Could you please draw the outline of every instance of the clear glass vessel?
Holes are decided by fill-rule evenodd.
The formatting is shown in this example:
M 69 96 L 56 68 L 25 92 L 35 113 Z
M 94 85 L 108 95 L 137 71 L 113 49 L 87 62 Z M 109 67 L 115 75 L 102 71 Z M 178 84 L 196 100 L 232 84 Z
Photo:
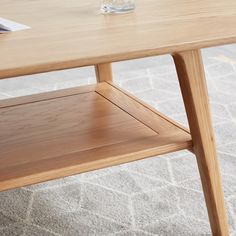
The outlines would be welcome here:
M 126 13 L 134 10 L 135 8 L 135 0 L 101 0 L 101 11 L 104 13 Z

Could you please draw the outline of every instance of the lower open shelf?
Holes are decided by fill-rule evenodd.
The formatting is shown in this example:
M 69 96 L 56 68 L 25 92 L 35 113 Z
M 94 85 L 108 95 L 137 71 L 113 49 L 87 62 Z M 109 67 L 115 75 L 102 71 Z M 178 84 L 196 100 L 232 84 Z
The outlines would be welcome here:
M 111 84 L 107 83 L 100 84 L 17 98 L 0 101 L 0 191 L 54 179 L 132 161 L 179 150 L 192 148 L 191 136 L 186 130 L 128 94 Z

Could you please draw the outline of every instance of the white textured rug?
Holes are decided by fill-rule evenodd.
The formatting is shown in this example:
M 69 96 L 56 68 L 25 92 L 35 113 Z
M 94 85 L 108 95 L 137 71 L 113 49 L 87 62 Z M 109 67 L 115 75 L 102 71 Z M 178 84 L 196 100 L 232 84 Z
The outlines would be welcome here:
M 184 151 L 168 155 L 150 158 L 145 160 L 80 175 L 0 193 L 0 236 L 51 236 L 56 235 L 75 236 L 106 235 L 127 236 L 170 235 L 176 236 L 203 235 L 211 235 L 197 167 L 194 156 Z M 230 223 L 231 235 L 236 235 L 236 94 L 236 46 L 227 46 L 219 48 L 208 49 L 203 51 L 215 130 L 216 132 L 219 156 L 223 174 L 223 182 Z M 187 122 L 173 63 L 169 56 L 164 56 L 114 64 L 115 82 L 166 114 L 184 124 Z M 95 82 L 93 68 L 84 68 L 24 77 L 20 79 L 0 80 L 0 99 L 34 93 L 82 85 Z

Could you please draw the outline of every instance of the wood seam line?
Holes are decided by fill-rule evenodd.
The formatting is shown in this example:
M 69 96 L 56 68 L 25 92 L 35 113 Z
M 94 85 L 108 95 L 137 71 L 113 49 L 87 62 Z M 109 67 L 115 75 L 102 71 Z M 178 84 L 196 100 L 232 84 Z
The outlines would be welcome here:
M 62 98 L 74 96 L 81 94 L 83 94 L 95 92 L 95 88 L 94 90 L 81 92 L 77 91 L 72 92 L 71 94 L 63 95 L 56 95 L 55 97 L 47 98 L 39 98 L 38 100 L 30 101 L 27 102 L 27 101 L 20 103 L 11 105 L 7 105 L 3 106 L 0 105 L 0 109 L 6 108 L 19 106 L 28 104 L 32 104 L 34 103 L 48 101 Z M 4 102 L 8 101 L 6 100 L 11 100 L 20 99 L 24 97 L 25 98 L 30 97 L 28 98 L 40 95 L 44 95 L 45 93 L 38 93 L 40 94 L 36 94 L 23 96 L 11 98 L 4 100 L 2 100 Z M 47 94 L 56 92 L 61 92 L 59 91 L 61 90 L 56 90 L 54 91 L 46 92 L 48 93 Z M 63 90 L 60 91 L 62 92 L 63 92 L 64 88 Z M 1 101 L 0 102 L 1 105 Z
M 165 115 L 160 113 L 159 111 L 155 111 L 149 108 L 149 106 L 143 102 L 143 104 L 138 100 L 140 99 L 135 100 L 133 96 L 133 95 L 130 94 L 122 89 L 118 86 L 114 85 L 114 83 L 107 81 L 108 82 L 104 82 L 110 85 L 116 89 L 123 93 L 127 96 L 131 98 L 133 100 L 137 102 L 141 105 L 148 109 L 149 110 L 153 113 L 160 116 L 162 118 L 168 122 L 172 124 L 178 128 L 191 135 L 190 131 L 187 128 L 183 127 L 176 122 L 169 118 L 170 117 L 165 117 Z
M 152 130 L 153 131 L 158 135 L 160 135 L 160 133 L 153 129 L 153 128 L 146 124 L 142 121 L 140 120 L 132 114 L 126 111 L 125 109 L 118 105 L 117 104 L 106 97 L 98 91 L 94 91 L 101 96 L 114 105 L 123 111 L 128 114 L 136 120 Z

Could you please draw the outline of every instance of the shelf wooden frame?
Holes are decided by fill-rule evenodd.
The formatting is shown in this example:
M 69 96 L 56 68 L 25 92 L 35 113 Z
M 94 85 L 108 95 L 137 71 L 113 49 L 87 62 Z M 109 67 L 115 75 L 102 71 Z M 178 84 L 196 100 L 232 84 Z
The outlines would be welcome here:
M 192 148 L 191 136 L 186 130 L 160 113 L 154 110 L 128 94 L 124 93 L 111 83 L 104 82 L 96 85 L 82 87 L 6 100 L 1 102 L 0 109 L 0 191 L 32 184 L 106 167 L 116 165 L 170 152 Z

